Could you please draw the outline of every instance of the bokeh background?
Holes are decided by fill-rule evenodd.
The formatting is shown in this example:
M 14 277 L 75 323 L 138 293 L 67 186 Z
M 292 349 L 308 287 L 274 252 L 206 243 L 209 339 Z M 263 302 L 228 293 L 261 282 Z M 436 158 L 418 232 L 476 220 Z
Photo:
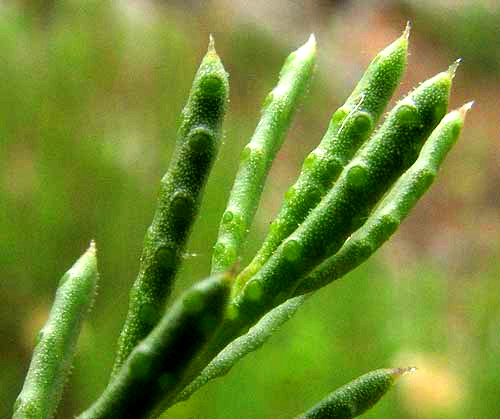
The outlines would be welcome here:
M 230 107 L 225 123 L 225 140 L 206 190 L 206 198 L 190 241 L 178 284 L 183 287 L 206 275 L 219 221 L 237 166 L 236 157 L 253 132 L 263 99 L 274 84 L 284 58 L 314 31 L 318 41 L 319 54 L 316 74 L 272 170 L 242 261 L 247 261 L 261 241 L 287 187 L 294 181 L 305 154 L 319 142 L 333 111 L 341 105 L 374 55 L 400 35 L 408 19 L 413 23 L 408 70 L 395 97 L 400 97 L 421 81 L 448 67 L 458 56 L 464 58 L 453 87 L 450 109 L 474 99 L 461 139 L 445 163 L 437 181 L 390 242 L 369 261 L 343 279 L 318 292 L 263 348 L 245 358 L 224 378 L 213 381 L 185 403 L 171 409 L 171 418 L 288 418 L 302 412 L 332 390 L 368 370 L 389 366 L 418 366 L 418 373 L 404 379 L 365 418 L 500 418 L 500 240 L 500 138 L 499 125 L 500 69 L 500 6 L 496 1 L 283 1 L 253 0 L 176 1 L 22 0 L 0 3 L 0 324 L 0 417 L 8 417 L 29 363 L 35 335 L 46 320 L 58 279 L 95 237 L 99 250 L 100 288 L 94 309 L 83 329 L 74 366 L 58 417 L 68 419 L 85 408 L 103 389 L 111 367 L 117 337 L 126 312 L 128 291 L 137 271 L 143 236 L 152 216 L 159 181 L 170 159 L 180 112 L 211 32 L 231 80 Z

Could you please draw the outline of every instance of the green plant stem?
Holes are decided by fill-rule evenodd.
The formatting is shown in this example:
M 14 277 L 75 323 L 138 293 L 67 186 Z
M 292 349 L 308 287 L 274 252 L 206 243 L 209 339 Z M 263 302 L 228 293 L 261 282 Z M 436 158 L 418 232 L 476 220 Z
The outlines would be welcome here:
M 301 307 L 307 296 L 303 295 L 290 299 L 286 302 L 265 315 L 255 326 L 250 329 L 248 333 L 236 339 L 220 352 L 207 366 L 182 392 L 176 399 L 175 403 L 188 399 L 193 393 L 213 379 L 227 374 L 236 362 L 248 354 L 258 349 L 287 321 L 294 316 L 298 309 Z
M 173 157 L 168 170 L 161 182 L 157 208 L 151 225 L 147 231 L 140 263 L 139 275 L 131 288 L 128 314 L 119 339 L 117 353 L 112 375 L 116 374 L 127 357 L 140 340 L 144 338 L 158 322 L 163 313 L 166 300 L 171 292 L 173 282 L 180 263 L 187 239 L 198 211 L 204 186 L 218 150 L 221 137 L 221 126 L 228 99 L 228 78 L 211 40 L 208 50 L 195 76 L 188 101 L 182 112 L 182 120 Z
M 370 257 L 397 229 L 400 224 L 434 181 L 438 171 L 446 156 L 459 137 L 467 110 L 472 106 L 472 101 L 446 115 L 432 133 L 424 145 L 416 162 L 398 180 L 381 202 L 362 227 L 356 231 L 337 253 L 322 263 L 304 279 L 295 291 L 294 295 L 300 295 L 316 290 L 345 275 Z
M 90 310 L 96 291 L 98 277 L 96 251 L 93 241 L 89 248 L 65 274 L 60 280 L 53 305 L 47 321 L 36 338 L 36 344 L 30 366 L 22 389 L 14 405 L 13 419 L 45 419 L 54 417 L 63 391 L 64 385 L 70 373 L 78 338 L 84 318 Z
M 416 368 L 381 369 L 373 371 L 363 375 L 338 389 L 329 395 L 308 411 L 295 419 L 349 419 L 357 417 L 375 405 L 380 399 L 393 385 L 396 379 L 409 372 L 413 372 Z
M 277 248 L 304 220 L 311 211 L 331 188 L 343 169 L 349 162 L 355 153 L 372 132 L 401 78 L 406 67 L 408 46 L 409 26 L 408 24 L 403 35 L 379 53 L 370 64 L 352 93 L 341 108 L 334 113 L 326 133 L 318 146 L 305 160 L 300 174 L 296 182 L 287 192 L 281 208 L 276 218 L 272 223 L 268 234 L 262 246 L 250 264 L 237 276 L 236 285 L 239 289 L 259 270 Z
M 316 208 L 311 212 L 301 226 L 280 245 L 262 268 L 245 286 L 232 302 L 233 316 L 246 318 L 241 322 L 253 324 L 265 313 L 291 296 L 303 277 L 326 258 L 336 253 L 348 237 L 365 222 L 372 209 L 392 184 L 416 159 L 424 141 L 445 114 L 454 71 L 454 67 L 447 71 L 439 74 L 423 83 L 393 109 L 377 132 L 358 152 L 352 161 L 343 171 L 338 181 Z
M 316 46 L 315 37 L 311 35 L 308 42 L 288 56 L 281 70 L 278 83 L 266 98 L 263 106 L 261 118 L 250 141 L 243 150 L 240 159 L 240 164 L 228 202 L 220 224 L 218 239 L 214 247 L 212 262 L 212 273 L 224 271 L 231 268 L 239 256 L 240 250 L 254 217 L 266 178 L 274 158 L 280 148 L 300 100 L 305 92 L 314 70 L 316 55 Z
M 180 379 L 194 357 L 202 350 L 221 322 L 226 305 L 229 297 L 232 279 L 231 274 L 225 273 L 215 275 L 194 285 L 168 310 L 159 323 L 146 338 L 135 347 L 125 362 L 96 402 L 77 418 L 82 419 L 141 418 L 158 415 L 162 412 L 160 407 L 163 394 L 168 392 Z
M 458 63 L 454 63 L 448 70 L 437 75 L 423 83 L 400 102 L 388 115 L 382 126 L 358 152 L 351 163 L 345 168 L 336 184 L 296 231 L 280 246 L 261 269 L 230 302 L 225 321 L 212 341 L 186 374 L 186 380 L 178 385 L 168 397 L 171 405 L 178 393 L 198 375 L 214 357 L 234 339 L 244 334 L 265 314 L 292 296 L 301 279 L 323 260 L 336 253 L 348 236 L 365 222 L 368 215 L 377 202 L 393 183 L 416 159 L 424 141 L 440 121 L 446 112 L 452 80 Z

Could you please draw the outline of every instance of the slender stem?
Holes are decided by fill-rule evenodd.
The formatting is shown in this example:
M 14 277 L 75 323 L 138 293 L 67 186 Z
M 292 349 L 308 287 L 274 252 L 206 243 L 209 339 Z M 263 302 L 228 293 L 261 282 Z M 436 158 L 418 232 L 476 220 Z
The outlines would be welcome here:
M 53 418 L 60 400 L 65 383 L 70 373 L 78 338 L 84 318 L 88 313 L 95 296 L 98 278 L 96 252 L 93 241 L 89 248 L 65 274 L 60 280 L 53 305 L 50 312 L 48 320 L 38 334 L 32 360 L 22 389 L 14 405 L 14 419 L 38 419 Z
M 363 375 L 334 391 L 305 413 L 295 419 L 325 419 L 329 418 L 342 419 L 349 419 L 357 417 L 375 405 L 386 393 L 393 385 L 396 380 L 403 375 L 415 371 L 415 368 L 394 368 L 375 370 Z
M 222 320 L 224 311 L 229 297 L 231 284 L 231 274 L 224 273 L 215 275 L 194 285 L 177 301 L 148 336 L 135 347 L 125 362 L 96 402 L 77 418 L 82 419 L 142 418 L 161 413 L 161 402 L 164 395 L 180 380 L 195 356 L 201 351 L 217 329 Z
M 314 69 L 316 54 L 316 46 L 315 39 L 312 34 L 308 41 L 301 47 L 289 55 L 281 71 L 278 83 L 264 101 L 261 118 L 251 139 L 242 152 L 240 159 L 240 164 L 228 202 L 220 224 L 219 233 L 212 260 L 212 273 L 228 270 L 235 263 L 254 217 L 271 164 L 283 141 L 299 102 L 306 90 Z

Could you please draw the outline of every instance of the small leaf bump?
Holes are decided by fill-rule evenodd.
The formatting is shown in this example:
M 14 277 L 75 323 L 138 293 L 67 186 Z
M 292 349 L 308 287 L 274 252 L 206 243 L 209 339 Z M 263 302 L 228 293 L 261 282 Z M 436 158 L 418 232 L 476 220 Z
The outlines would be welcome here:
M 350 166 L 350 167 L 346 175 L 346 180 L 352 187 L 357 188 L 362 187 L 366 183 L 368 175 L 367 169 L 361 164 L 354 164 Z
M 302 251 L 302 247 L 298 241 L 292 239 L 287 241 L 284 244 L 283 251 L 284 257 L 287 261 L 292 262 L 296 262 L 300 259 Z
M 261 298 L 264 291 L 262 285 L 257 281 L 251 281 L 246 285 L 245 290 L 245 297 L 250 300 L 253 301 L 257 301 Z

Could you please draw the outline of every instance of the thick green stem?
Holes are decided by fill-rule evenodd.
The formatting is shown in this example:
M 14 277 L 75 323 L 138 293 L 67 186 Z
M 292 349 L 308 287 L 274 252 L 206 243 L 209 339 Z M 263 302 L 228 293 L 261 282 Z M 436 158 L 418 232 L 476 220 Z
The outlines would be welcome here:
M 230 292 L 232 275 L 225 273 L 215 275 L 196 284 L 183 295 L 164 316 L 150 334 L 136 346 L 101 396 L 91 407 L 80 415 L 78 419 L 142 418 L 161 414 L 161 403 L 164 396 L 179 382 L 195 356 L 201 351 L 220 325 Z
M 152 224 L 147 231 L 138 276 L 131 289 L 128 314 L 118 342 L 118 349 L 113 372 L 114 376 L 137 343 L 147 335 L 158 322 L 163 313 L 166 300 L 171 292 L 173 282 L 181 261 L 186 242 L 200 205 L 201 197 L 208 175 L 217 154 L 221 138 L 221 126 L 228 99 L 228 78 L 211 40 L 209 48 L 196 74 L 187 104 L 182 112 L 182 120 L 172 161 L 167 172 L 161 182 L 157 207 Z
M 443 161 L 458 138 L 464 122 L 465 114 L 472 104 L 472 102 L 446 115 L 430 136 L 423 147 L 417 160 L 395 184 L 363 226 L 355 232 L 337 253 L 322 263 L 301 282 L 294 294 L 299 295 L 316 290 L 345 275 L 370 257 L 395 231 L 414 206 L 432 184 Z

